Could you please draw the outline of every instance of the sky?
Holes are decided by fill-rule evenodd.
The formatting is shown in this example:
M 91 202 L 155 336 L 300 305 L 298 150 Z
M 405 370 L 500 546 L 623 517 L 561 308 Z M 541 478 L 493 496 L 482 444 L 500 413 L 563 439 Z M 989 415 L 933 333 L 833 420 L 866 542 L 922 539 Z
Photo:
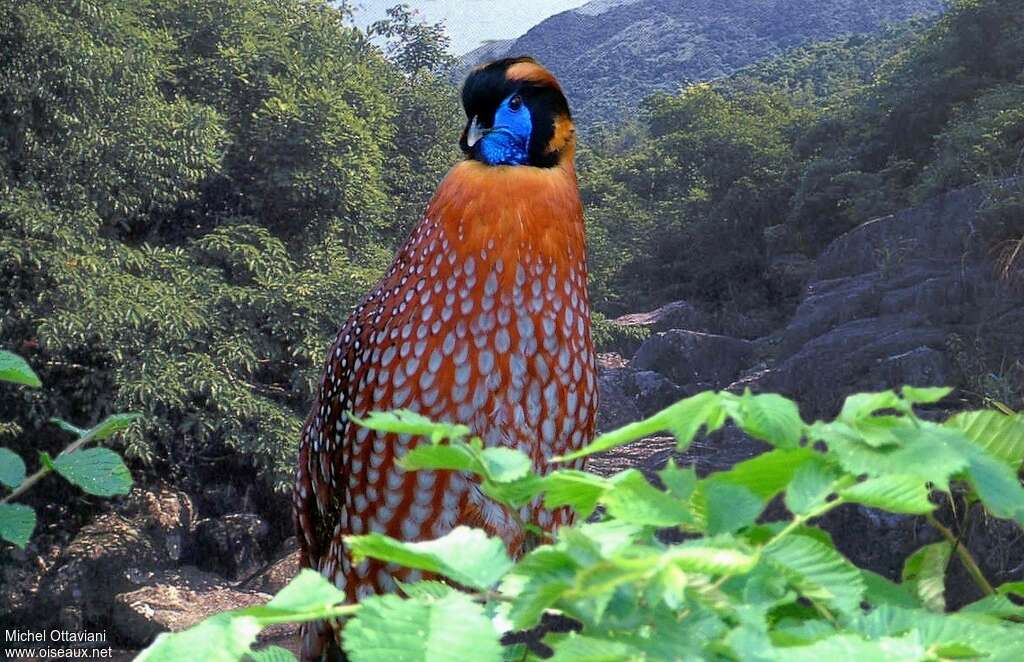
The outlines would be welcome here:
M 385 16 L 386 7 L 404 2 L 421 13 L 424 19 L 430 22 L 444 21 L 452 42 L 452 53 L 462 54 L 475 48 L 486 40 L 514 38 L 519 36 L 544 19 L 554 14 L 585 4 L 585 0 L 350 0 L 355 10 L 354 18 L 357 25 L 364 28 L 371 23 Z

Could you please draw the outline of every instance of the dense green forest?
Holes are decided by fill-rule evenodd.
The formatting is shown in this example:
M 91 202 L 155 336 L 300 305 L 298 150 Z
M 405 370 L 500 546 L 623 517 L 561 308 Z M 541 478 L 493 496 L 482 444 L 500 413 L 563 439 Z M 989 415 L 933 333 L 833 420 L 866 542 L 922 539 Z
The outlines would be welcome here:
M 916 23 L 890 29 L 875 37 L 858 36 L 798 49 L 784 57 L 748 68 L 731 78 L 691 87 L 678 95 L 660 95 L 647 100 L 641 120 L 596 136 L 584 153 L 582 186 L 588 207 L 594 267 L 592 288 L 599 307 L 612 312 L 678 298 L 750 308 L 775 305 L 794 293 L 770 290 L 763 276 L 770 247 L 813 256 L 830 240 L 860 223 L 957 187 L 1021 174 L 1024 129 L 1024 4 L 1002 0 L 957 1 L 935 25 Z M 1008 199 L 990 209 L 991 227 L 983 228 L 993 245 L 1024 236 L 1020 200 Z
M 344 10 L 313 0 L 31 0 L 1 0 L 0 10 L 0 346 L 24 355 L 49 387 L 45 392 L 19 392 L 0 402 L 4 444 L 25 453 L 64 444 L 42 425 L 50 414 L 89 425 L 111 411 L 140 411 L 144 419 L 127 433 L 124 450 L 136 469 L 189 485 L 230 474 L 248 483 L 253 471 L 280 490 L 288 485 L 299 428 L 326 345 L 356 300 L 371 285 L 457 155 L 463 116 L 445 70 L 444 33 L 399 10 L 374 30 L 377 40 L 349 26 Z M 1020 173 L 1024 132 L 1024 5 L 1006 0 L 960 0 L 938 21 L 895 26 L 876 36 L 846 38 L 803 48 L 725 79 L 648 99 L 636 117 L 587 135 L 578 162 L 589 227 L 593 296 L 599 311 L 611 315 L 685 297 L 709 307 L 783 310 L 795 292 L 776 290 L 762 278 L 772 250 L 814 255 L 829 240 L 865 220 L 946 190 Z M 991 244 L 1024 237 L 1024 205 L 1011 197 L 989 209 Z

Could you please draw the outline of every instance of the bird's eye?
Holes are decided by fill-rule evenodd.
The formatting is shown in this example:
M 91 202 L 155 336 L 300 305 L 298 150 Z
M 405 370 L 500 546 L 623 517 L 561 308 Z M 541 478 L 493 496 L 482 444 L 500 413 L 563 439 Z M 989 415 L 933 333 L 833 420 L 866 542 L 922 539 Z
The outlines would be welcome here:
M 510 110 L 514 112 L 518 111 L 522 107 L 523 103 L 522 97 L 518 93 L 510 98 L 508 105 Z

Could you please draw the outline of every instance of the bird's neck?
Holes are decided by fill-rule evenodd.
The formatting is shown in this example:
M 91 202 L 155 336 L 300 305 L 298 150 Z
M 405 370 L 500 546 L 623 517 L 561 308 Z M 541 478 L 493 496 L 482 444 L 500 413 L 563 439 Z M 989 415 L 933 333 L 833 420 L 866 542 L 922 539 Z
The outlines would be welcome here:
M 585 274 L 585 249 L 583 215 L 574 166 L 571 157 L 550 169 L 525 166 L 492 166 L 471 160 L 462 161 L 453 167 L 440 186 L 429 206 L 423 223 L 437 226 L 449 240 L 450 249 L 464 256 L 473 255 L 493 263 L 500 259 L 507 265 L 520 264 L 524 258 L 565 267 L 567 273 L 573 271 Z

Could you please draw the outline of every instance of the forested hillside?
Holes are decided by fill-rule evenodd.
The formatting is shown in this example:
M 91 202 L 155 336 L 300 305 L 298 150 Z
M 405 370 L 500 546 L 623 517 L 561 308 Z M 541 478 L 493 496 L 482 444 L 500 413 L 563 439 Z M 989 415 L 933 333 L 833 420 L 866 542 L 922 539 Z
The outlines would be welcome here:
M 4 430 L 27 455 L 59 445 L 44 423 L 49 415 L 90 423 L 113 411 L 139 411 L 146 415 L 127 437 L 127 456 L 165 478 L 196 484 L 239 468 L 284 488 L 290 476 L 297 434 L 326 345 L 357 299 L 370 286 L 456 156 L 461 119 L 454 87 L 424 70 L 404 71 L 346 22 L 345 14 L 318 2 L 266 0 L 80 0 L 0 1 L 0 296 L 2 345 L 26 356 L 50 388 L 1 399 L 0 420 L 18 422 Z M 433 52 L 406 22 L 392 25 L 392 55 L 413 67 Z
M 583 190 L 588 206 L 594 267 L 592 284 L 599 308 L 615 313 L 680 297 L 747 310 L 776 305 L 795 294 L 765 275 L 774 254 L 814 256 L 830 240 L 862 222 L 959 187 L 1021 174 L 1021 151 L 1024 146 L 1024 8 L 1018 3 L 989 0 L 956 3 L 934 27 L 908 26 L 869 39 L 855 37 L 801 49 L 743 71 L 730 79 L 691 87 L 679 95 L 656 95 L 645 102 L 641 121 L 595 134 L 583 156 Z M 993 201 L 983 231 L 996 251 L 1024 235 L 1018 198 Z
M 875 32 L 887 24 L 919 16 L 932 16 L 943 10 L 943 0 L 619 0 L 597 0 L 544 20 L 517 40 L 486 45 L 464 57 L 462 69 L 494 55 L 532 54 L 547 64 L 566 87 L 583 127 L 628 118 L 644 98 L 657 91 L 674 93 L 687 84 L 719 78 L 760 60 L 780 54 L 793 47 L 851 34 Z

